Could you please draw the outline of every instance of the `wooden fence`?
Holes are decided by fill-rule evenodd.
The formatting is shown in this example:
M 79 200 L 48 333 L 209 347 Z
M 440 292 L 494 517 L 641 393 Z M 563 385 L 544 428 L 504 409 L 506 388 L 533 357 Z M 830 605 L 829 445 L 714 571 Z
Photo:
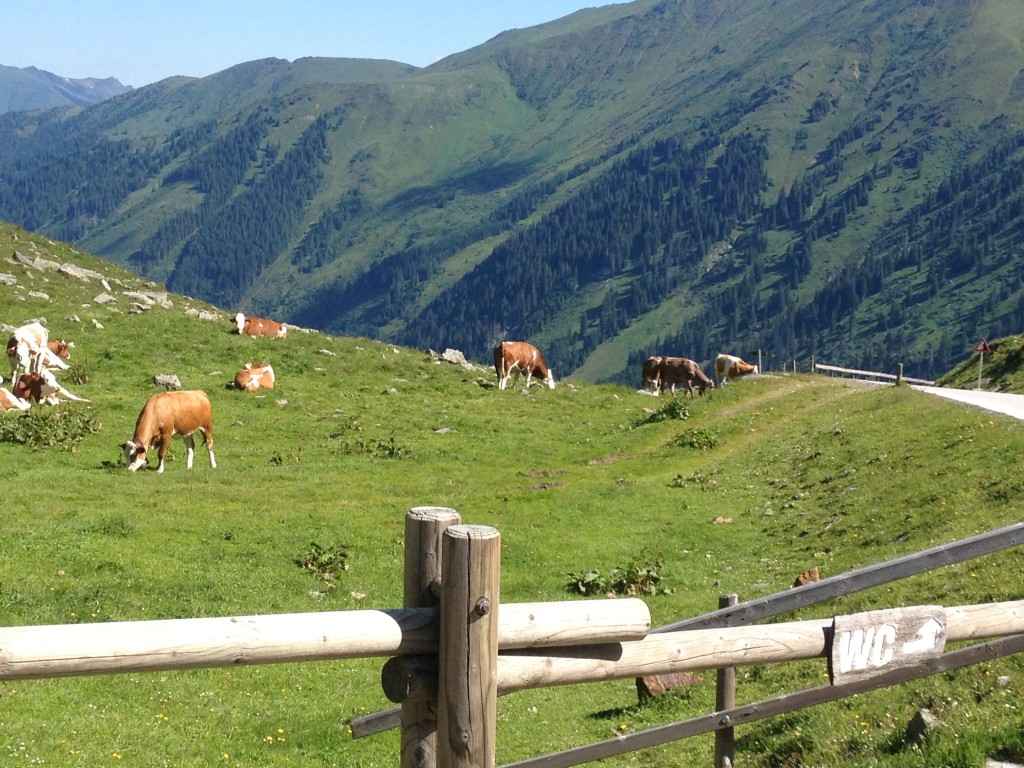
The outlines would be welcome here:
M 629 599 L 499 605 L 500 536 L 493 527 L 462 525 L 457 511 L 425 506 L 410 511 L 406 518 L 404 608 L 390 610 L 0 628 L 0 680 L 380 656 L 387 657 L 381 679 L 387 697 L 400 703 L 401 765 L 420 768 L 495 766 L 497 695 L 530 688 L 823 657 L 828 660 L 832 685 L 719 712 L 693 720 L 522 762 L 517 766 L 569 766 L 747 722 L 878 687 L 1024 650 L 1024 601 L 957 607 L 925 606 L 871 612 L 832 619 L 750 626 L 745 622 L 903 576 L 1018 545 L 1024 537 L 1024 523 L 744 604 L 728 605 L 715 612 L 650 632 L 650 616 L 644 601 Z M 945 641 L 1006 638 L 944 654 Z
M 853 369 L 817 363 L 812 360 L 811 366 L 812 372 L 826 373 L 833 376 L 837 374 L 842 377 L 850 377 L 875 381 L 880 380 L 898 383 L 904 382 L 926 386 L 933 386 L 935 381 L 909 377 L 903 375 L 903 363 L 899 364 L 896 374 Z

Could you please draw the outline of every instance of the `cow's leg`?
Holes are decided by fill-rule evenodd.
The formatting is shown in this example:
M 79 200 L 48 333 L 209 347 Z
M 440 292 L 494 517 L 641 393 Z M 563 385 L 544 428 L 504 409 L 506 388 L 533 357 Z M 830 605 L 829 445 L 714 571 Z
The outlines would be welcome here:
M 163 473 L 165 468 L 165 456 L 169 447 L 170 441 L 169 437 L 162 440 L 158 449 L 158 464 L 157 473 Z
M 192 469 L 194 460 L 195 450 L 195 443 L 193 434 L 183 435 L 187 451 L 186 455 L 187 459 L 186 465 L 187 469 Z
M 213 441 L 212 434 L 203 429 L 202 432 L 209 455 L 212 470 L 218 467 L 217 466 L 213 449 Z

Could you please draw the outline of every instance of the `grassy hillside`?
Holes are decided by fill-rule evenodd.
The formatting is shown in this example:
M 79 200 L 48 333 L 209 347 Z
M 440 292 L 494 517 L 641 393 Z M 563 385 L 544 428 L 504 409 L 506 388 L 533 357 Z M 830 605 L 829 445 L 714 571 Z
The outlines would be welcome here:
M 93 403 L 0 415 L 0 427 L 61 415 L 93 424 L 80 441 L 46 448 L 0 441 L 6 531 L 0 542 L 0 600 L 6 625 L 23 625 L 396 607 L 401 603 L 404 513 L 414 505 L 450 505 L 468 522 L 495 526 L 502 534 L 502 601 L 577 600 L 564 590 L 571 573 L 640 564 L 657 568 L 667 593 L 646 597 L 656 626 L 711 610 L 722 593 L 751 598 L 786 588 L 800 571 L 815 565 L 827 576 L 1018 521 L 1020 423 L 901 388 L 870 387 L 835 378 L 774 374 L 739 381 L 676 410 L 626 387 L 562 381 L 556 390 L 496 391 L 491 370 L 438 363 L 425 352 L 362 339 L 295 332 L 285 341 L 253 340 L 230 334 L 226 313 L 179 296 L 140 312 L 123 292 L 152 289 L 117 268 L 63 245 L 0 225 L 0 271 L 17 282 L 0 281 L 0 322 L 13 326 L 37 317 L 76 346 L 64 384 Z M 380 659 L 0 684 L 0 756 L 10 765 L 394 766 L 399 748 L 396 731 L 352 742 L 346 720 L 388 705 L 379 687 Z M 1024 681 L 1021 659 L 1013 658 L 740 729 L 737 760 L 746 765 L 979 765 L 983 756 L 1024 754 L 1016 693 Z M 499 700 L 498 761 L 503 763 L 713 711 L 714 674 L 701 683 L 641 707 L 631 681 L 524 692 Z M 180 442 L 165 474 L 125 471 L 117 444 L 127 438 L 156 373 L 176 373 L 186 387 L 206 389 L 213 401 L 218 469 L 212 471 L 201 446 L 192 472 L 185 471 Z M 805 618 L 924 603 L 951 605 L 1020 599 L 1021 553 L 1013 551 L 821 605 Z M 739 698 L 744 702 L 822 683 L 826 665 L 819 661 L 739 671 Z M 712 759 L 708 737 L 612 761 L 608 765 L 685 766 Z M 272 362 L 279 387 L 264 397 L 224 388 L 245 360 Z M 900 749 L 902 730 L 918 708 L 928 706 L 946 722 L 923 747 Z M 30 259 L 74 263 L 103 274 L 110 286 L 12 260 L 14 251 Z M 186 314 L 189 309 L 220 313 L 218 322 Z M 117 297 L 113 304 L 94 301 L 101 292 Z

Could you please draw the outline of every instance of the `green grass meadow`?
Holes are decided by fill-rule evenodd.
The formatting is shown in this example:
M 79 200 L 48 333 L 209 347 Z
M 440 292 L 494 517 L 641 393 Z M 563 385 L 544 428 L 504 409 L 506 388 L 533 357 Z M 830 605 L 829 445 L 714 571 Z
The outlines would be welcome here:
M 211 309 L 183 297 L 134 314 L 125 290 L 140 290 L 144 282 L 83 254 L 14 229 L 0 227 L 0 272 L 15 275 L 16 285 L 0 285 L 0 322 L 13 325 L 44 317 L 52 335 L 76 342 L 64 386 L 93 402 L 0 416 L 0 429 L 31 415 L 49 430 L 59 415 L 93 425 L 78 441 L 43 447 L 0 441 L 4 531 L 0 541 L 0 614 L 4 625 L 57 624 L 399 607 L 402 601 L 404 515 L 411 507 L 452 506 L 469 523 L 494 526 L 502 535 L 502 602 L 580 600 L 565 589 L 572 573 L 656 564 L 666 593 L 645 597 L 657 626 L 715 609 L 722 593 L 749 599 L 784 589 L 812 565 L 826 577 L 1020 521 L 1024 425 L 914 391 L 801 374 L 771 373 L 731 384 L 678 408 L 629 388 L 562 381 L 556 389 L 495 389 L 493 370 L 439 363 L 426 352 L 369 341 L 293 331 L 287 340 L 254 340 L 231 334 L 227 310 L 219 323 L 184 314 L 189 307 Z M 384 658 L 0 683 L 0 766 L 394 766 L 400 753 L 398 730 L 354 741 L 348 720 L 390 706 L 378 682 Z M 968 766 L 1024 754 L 1021 659 L 1012 657 L 737 729 L 737 766 Z M 714 709 L 714 672 L 701 683 L 640 705 L 632 680 L 535 690 L 502 697 L 498 704 L 498 763 L 506 763 L 708 713 Z M 165 473 L 125 471 L 120 450 L 159 373 L 177 373 L 185 388 L 204 388 L 214 404 L 216 471 L 201 444 L 190 473 L 178 440 Z M 1021 552 L 1011 551 L 859 593 L 779 620 L 824 617 L 903 605 L 984 603 L 1022 598 Z M 742 704 L 827 682 L 826 663 L 820 660 L 738 670 Z M 712 763 L 712 736 L 604 761 L 611 766 L 688 766 Z M 103 271 L 116 302 L 97 304 L 101 283 L 7 261 L 13 251 Z M 225 388 L 245 361 L 272 363 L 278 389 L 254 395 Z M 934 710 L 944 723 L 922 746 L 902 747 L 904 727 L 921 706 Z M 312 558 L 344 565 L 325 573 L 300 565 Z

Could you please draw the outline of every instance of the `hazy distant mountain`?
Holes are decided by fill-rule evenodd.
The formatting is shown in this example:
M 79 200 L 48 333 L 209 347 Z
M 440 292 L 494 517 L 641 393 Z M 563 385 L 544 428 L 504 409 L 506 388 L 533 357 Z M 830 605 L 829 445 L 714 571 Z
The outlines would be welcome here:
M 0 65 L 0 113 L 67 106 L 88 106 L 100 103 L 111 97 L 131 91 L 133 87 L 124 85 L 114 78 L 95 78 L 75 79 L 63 77 L 33 67 L 21 68 Z
M 559 375 L 638 382 L 640 360 L 655 352 L 707 361 L 717 353 L 766 354 L 768 365 L 817 362 L 890 371 L 903 361 L 907 376 L 932 377 L 968 355 L 979 337 L 1007 336 L 1024 328 L 1024 37 L 1020 0 L 638 0 L 579 12 L 538 27 L 514 30 L 422 69 L 391 62 L 318 59 L 254 61 L 202 79 L 171 78 L 69 116 L 64 110 L 0 115 L 0 218 L 78 245 L 186 293 L 225 306 L 342 334 L 365 335 L 420 347 L 458 347 L 473 359 L 487 360 L 491 343 L 504 336 L 535 341 Z

